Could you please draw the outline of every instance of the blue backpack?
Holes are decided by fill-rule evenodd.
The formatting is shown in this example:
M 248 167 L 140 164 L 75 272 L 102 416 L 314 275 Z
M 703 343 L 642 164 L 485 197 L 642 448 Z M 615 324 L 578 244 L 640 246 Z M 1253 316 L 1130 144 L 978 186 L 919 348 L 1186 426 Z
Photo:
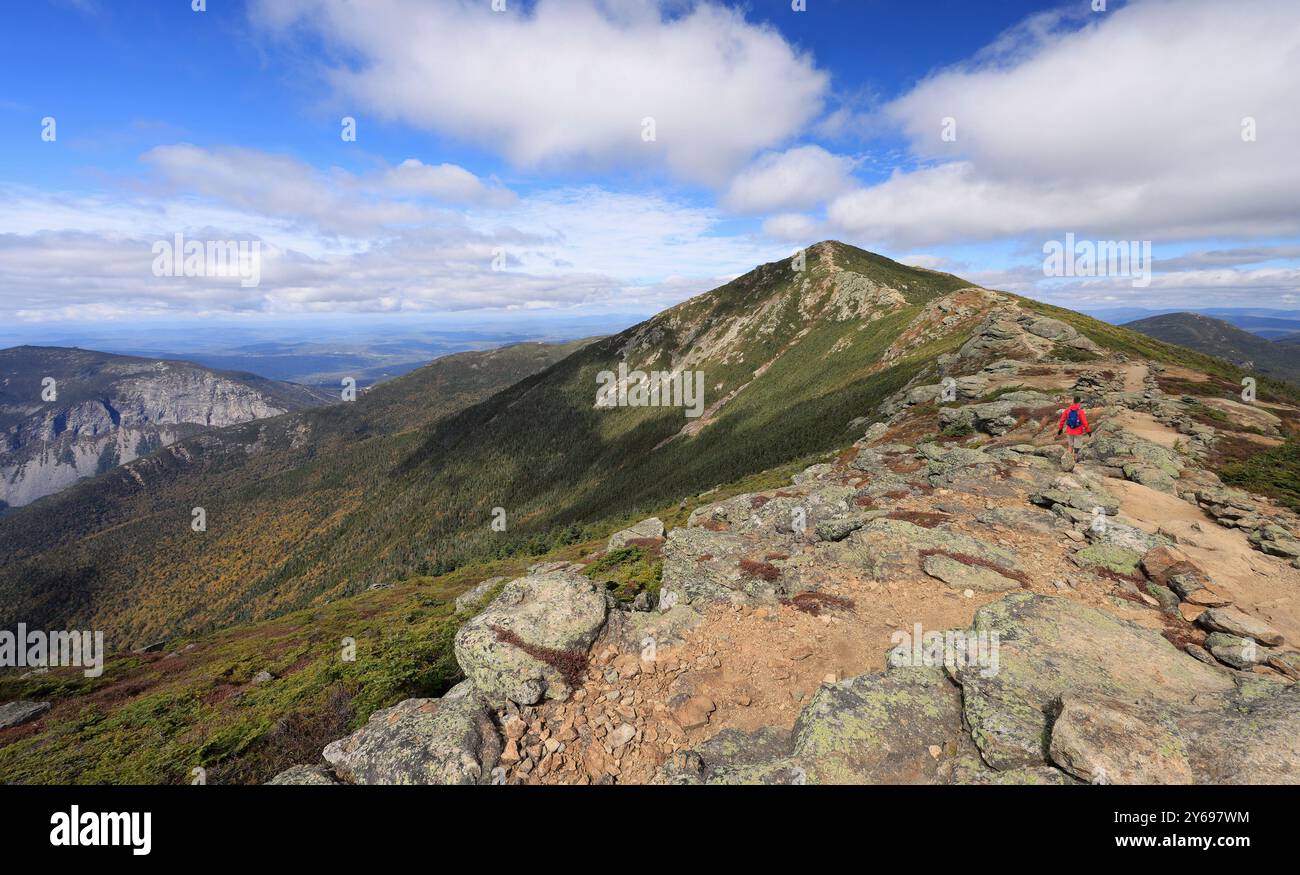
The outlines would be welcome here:
M 1068 410 L 1066 422 L 1068 428 L 1074 429 L 1080 427 L 1081 421 L 1078 408 L 1072 408 Z

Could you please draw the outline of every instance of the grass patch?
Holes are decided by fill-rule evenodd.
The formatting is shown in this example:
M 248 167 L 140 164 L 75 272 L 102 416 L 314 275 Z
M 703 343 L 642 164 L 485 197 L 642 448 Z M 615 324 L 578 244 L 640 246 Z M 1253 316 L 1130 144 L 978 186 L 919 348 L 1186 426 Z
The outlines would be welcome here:
M 657 545 L 643 544 L 630 544 L 622 548 L 606 553 L 583 570 L 583 574 L 606 588 L 618 601 L 629 602 L 644 590 L 657 598 L 662 579 L 662 562 Z
M 1293 511 L 1300 512 L 1300 441 L 1292 437 L 1281 445 L 1255 454 L 1241 460 L 1224 464 L 1218 472 L 1225 483 L 1276 499 Z

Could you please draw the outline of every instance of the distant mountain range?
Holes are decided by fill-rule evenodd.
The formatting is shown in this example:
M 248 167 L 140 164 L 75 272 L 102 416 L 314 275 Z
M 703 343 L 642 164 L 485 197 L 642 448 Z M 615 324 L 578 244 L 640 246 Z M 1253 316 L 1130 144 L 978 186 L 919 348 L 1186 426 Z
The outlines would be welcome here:
M 23 346 L 0 351 L 0 426 L 5 440 L 0 452 L 0 508 L 21 506 L 62 489 L 80 479 L 97 475 L 203 430 L 282 414 L 339 400 L 339 394 L 264 378 L 250 373 L 215 370 L 191 362 L 123 356 L 70 348 Z
M 1300 336 L 1300 311 L 1259 308 L 1206 308 L 1195 312 L 1224 322 L 1262 337 L 1273 339 L 1290 336 Z M 1093 309 L 1082 311 L 1095 318 L 1117 325 L 1124 325 L 1131 322 L 1158 316 L 1192 311 L 1173 309 L 1152 309 L 1130 307 Z
M 1300 384 L 1300 335 L 1270 340 L 1223 320 L 1196 313 L 1180 312 L 1150 317 L 1126 323 L 1125 327 L 1162 341 L 1171 343 L 1224 359 L 1245 370 Z

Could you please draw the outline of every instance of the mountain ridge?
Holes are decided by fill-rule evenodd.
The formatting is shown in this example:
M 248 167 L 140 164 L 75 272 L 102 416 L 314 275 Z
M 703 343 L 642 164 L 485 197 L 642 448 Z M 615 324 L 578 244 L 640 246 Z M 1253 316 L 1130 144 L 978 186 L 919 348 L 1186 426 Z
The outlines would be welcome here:
M 848 277 L 852 316 L 796 325 L 780 318 L 806 302 L 816 313 L 839 312 L 845 282 L 818 257 L 812 273 L 746 298 L 746 286 L 587 346 L 411 434 L 359 513 L 331 532 L 339 552 L 306 558 L 320 568 L 355 560 L 374 584 L 309 600 L 298 612 L 203 634 L 162 635 L 159 651 L 115 656 L 99 681 L 60 669 L 46 676 L 0 677 L 0 695 L 51 706 L 28 723 L 0 732 L 0 780 L 183 780 L 198 766 L 216 783 L 1028 783 L 1271 782 L 1296 780 L 1300 613 L 1285 596 L 1300 580 L 1300 497 L 1269 499 L 1300 429 L 1300 391 L 1264 377 L 1255 404 L 1239 398 L 1241 371 L 1227 362 L 1015 295 L 981 289 L 870 288 Z M 597 409 L 597 370 L 627 359 L 672 368 L 674 350 L 719 365 L 721 407 L 712 425 L 664 444 L 686 421 L 681 410 Z M 470 540 L 507 492 L 531 488 L 544 524 L 523 532 L 524 551 L 468 551 L 455 568 L 403 575 L 432 546 Z M 1054 436 L 1060 410 L 1073 395 L 1083 395 L 1095 432 L 1074 461 Z M 448 523 L 446 541 L 406 524 L 406 510 L 436 494 L 440 516 L 477 501 L 472 528 Z M 973 644 L 951 668 L 897 641 L 940 629 Z M 391 584 L 373 571 L 412 541 L 411 562 L 394 562 Z M 746 312 L 730 334 L 712 307 Z M 564 455 L 581 458 L 578 470 L 553 467 Z M 355 643 L 355 659 L 339 658 L 340 640 Z M 549 507 L 564 490 L 576 490 L 568 505 Z
M 1126 323 L 1125 327 L 1162 340 L 1222 358 L 1245 370 L 1281 379 L 1300 386 L 1300 350 L 1290 343 L 1264 339 L 1222 320 L 1196 313 L 1170 313 Z
M 330 403 L 338 398 L 317 389 L 267 379 L 247 372 L 214 370 L 188 361 L 125 356 L 73 348 L 24 345 L 0 350 L 0 427 L 8 437 L 0 461 L 0 502 L 18 507 L 205 429 L 254 420 Z

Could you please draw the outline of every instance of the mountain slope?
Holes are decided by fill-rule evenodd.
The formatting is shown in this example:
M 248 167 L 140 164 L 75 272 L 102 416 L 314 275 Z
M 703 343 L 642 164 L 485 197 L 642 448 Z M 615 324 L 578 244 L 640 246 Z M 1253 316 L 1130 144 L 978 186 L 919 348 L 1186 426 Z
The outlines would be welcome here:
M 414 578 L 264 622 L 168 641 L 165 651 L 117 655 L 97 680 L 66 669 L 0 680 L 0 698 L 49 703 L 49 711 L 0 733 L 0 781 L 186 781 L 201 766 L 212 783 L 636 783 L 1269 783 L 1298 781 L 1300 642 L 1300 516 L 1271 500 L 1227 485 L 1214 472 L 1226 452 L 1264 459 L 1300 432 L 1300 390 L 1263 379 L 1255 405 L 1239 400 L 1239 370 L 1221 360 L 1010 294 L 958 288 L 843 322 L 825 318 L 820 280 L 831 290 L 860 283 L 833 270 L 855 253 L 833 253 L 801 297 L 814 317 L 758 362 L 746 329 L 764 325 L 771 296 L 741 298 L 741 316 L 710 324 L 707 315 L 737 302 L 709 297 L 646 323 L 576 354 L 422 433 L 351 521 L 379 539 L 388 531 L 383 502 L 457 485 L 448 475 L 495 463 L 466 487 L 523 489 L 529 461 L 550 465 L 548 444 L 608 427 L 608 443 L 554 449 L 573 463 L 550 471 L 581 491 L 571 504 L 538 483 L 536 519 L 610 511 L 536 564 L 521 555 Z M 596 408 L 589 380 L 580 408 L 560 409 L 568 373 L 608 365 L 626 347 L 666 336 L 672 326 L 707 342 L 705 355 L 749 359 L 709 424 L 683 436 L 681 411 L 661 423 Z M 721 468 L 772 452 L 777 440 L 826 450 L 698 493 L 642 506 L 659 518 L 613 536 L 619 508 L 677 488 L 675 466 L 697 461 L 674 447 L 705 447 Z M 830 401 L 904 365 L 913 377 L 864 408 L 852 427 L 802 430 L 799 415 L 830 426 L 843 412 Z M 1074 461 L 1054 434 L 1061 407 L 1083 394 L 1095 432 Z M 875 330 L 877 355 L 856 372 L 836 360 Z M 471 446 L 470 435 L 534 453 L 513 469 L 500 447 Z M 812 366 L 795 354 L 810 338 L 821 338 Z M 355 640 L 356 659 L 338 658 L 341 639 Z M 447 544 L 410 525 L 405 538 Z M 322 566 L 367 546 L 354 540 Z M 705 444 L 713 432 L 739 443 Z M 851 341 L 829 340 L 848 325 Z
M 70 348 L 24 346 L 0 350 L 0 428 L 7 438 L 0 460 L 0 507 L 24 505 L 202 430 L 274 416 L 334 402 L 338 396 L 299 385 L 270 380 L 249 373 L 214 370 L 188 362 L 130 357 Z
M 1227 360 L 1249 372 L 1273 377 L 1300 384 L 1300 349 L 1292 344 L 1270 341 L 1221 320 L 1194 313 L 1172 313 L 1129 322 L 1124 327 L 1137 331 L 1165 342 L 1179 345 Z
M 432 421 L 485 398 L 583 345 L 583 341 L 568 344 L 518 344 L 494 350 L 456 354 L 372 389 L 350 402 L 204 432 L 1 518 L 0 620 L 59 624 L 95 623 L 118 647 L 282 611 L 293 605 L 300 592 L 273 593 L 257 603 L 246 583 L 293 557 L 295 548 L 317 530 L 342 517 L 420 441 L 420 430 Z M 208 529 L 198 533 L 191 526 L 193 508 L 203 507 Z
M 274 613 L 414 574 L 443 571 L 477 558 L 535 552 L 581 537 L 584 527 L 843 443 L 848 425 L 964 339 L 991 301 L 990 295 L 951 275 L 911 268 L 842 244 L 826 243 L 808 249 L 804 271 L 788 260 L 769 264 L 608 339 L 598 341 L 490 398 L 432 424 L 427 434 L 361 442 L 348 451 L 311 459 L 275 478 L 251 484 L 223 473 L 233 453 L 200 440 L 153 457 L 37 513 L 0 522 L 0 595 L 30 618 L 110 624 L 113 639 L 124 644 Z M 681 407 L 596 407 L 597 375 L 622 363 L 631 368 L 697 370 L 705 375 L 707 416 L 689 419 Z M 174 492 L 159 487 L 197 451 L 213 474 Z M 192 506 L 206 509 L 208 530 L 200 536 L 188 528 Z M 496 507 L 505 513 L 506 531 L 490 529 Z M 259 444 L 255 429 L 244 428 L 238 445 Z M 295 453 L 293 434 L 277 440 Z M 322 416 L 343 416 L 338 405 Z M 371 428 L 366 416 L 354 428 Z

